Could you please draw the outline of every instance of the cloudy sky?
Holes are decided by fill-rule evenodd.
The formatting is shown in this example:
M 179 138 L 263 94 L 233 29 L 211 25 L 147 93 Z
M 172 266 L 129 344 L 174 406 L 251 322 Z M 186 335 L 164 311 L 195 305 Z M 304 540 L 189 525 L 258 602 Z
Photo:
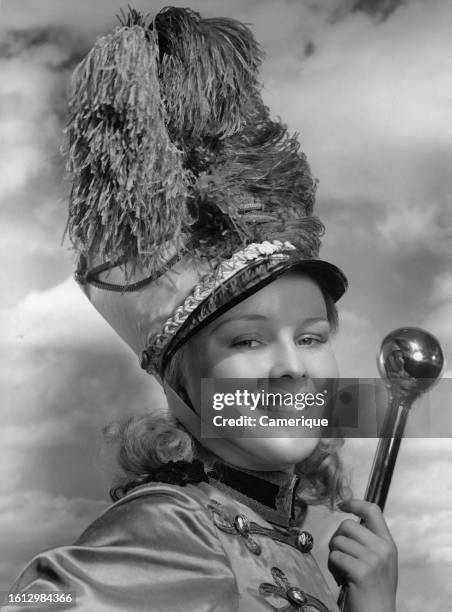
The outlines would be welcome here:
M 343 376 L 375 377 L 375 355 L 384 334 L 405 324 L 424 327 L 439 336 L 447 356 L 452 350 L 452 228 L 451 216 L 452 158 L 452 4 L 447 0 L 208 0 L 194 0 L 189 4 L 206 16 L 231 16 L 251 24 L 267 55 L 263 68 L 264 99 L 299 135 L 319 184 L 317 212 L 327 226 L 322 255 L 345 269 L 352 287 L 341 303 L 341 331 L 336 345 Z M 0 0 L 0 255 L 1 259 L 0 334 L 2 409 L 0 477 L 0 589 L 6 589 L 26 562 L 41 549 L 71 542 L 106 505 L 109 478 L 100 430 L 110 420 L 141 411 L 162 399 L 150 378 L 141 373 L 135 358 L 90 306 L 71 278 L 74 264 L 68 244 L 61 241 L 65 223 L 67 191 L 58 150 L 64 118 L 66 89 L 70 72 L 97 37 L 113 26 L 118 9 L 128 3 L 110 0 Z M 452 439 L 405 439 L 386 512 L 400 553 L 399 612 L 449 609 L 452 595 Z M 376 441 L 350 441 L 345 456 L 353 472 L 356 494 L 362 495 Z M 340 519 L 320 512 L 310 519 L 322 549 Z M 164 4 L 139 0 L 132 5 L 152 14 Z

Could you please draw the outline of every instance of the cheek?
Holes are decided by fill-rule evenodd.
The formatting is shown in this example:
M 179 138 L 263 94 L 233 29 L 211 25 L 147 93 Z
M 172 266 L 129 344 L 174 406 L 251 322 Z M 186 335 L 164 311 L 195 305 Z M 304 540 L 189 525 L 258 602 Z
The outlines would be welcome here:
M 211 376 L 215 378 L 253 378 L 261 376 L 263 367 L 262 360 L 257 356 L 254 357 L 248 353 L 237 354 L 222 358 L 211 368 Z
M 263 351 L 246 351 L 242 353 L 226 354 L 220 350 L 214 350 L 207 346 L 200 347 L 194 346 L 187 352 L 186 371 L 187 389 L 191 398 L 197 402 L 200 396 L 202 378 L 228 379 L 253 378 L 259 379 L 267 377 L 271 367 L 271 359 L 268 353 Z M 330 344 L 320 350 L 307 353 L 308 371 L 311 378 L 336 378 L 340 375 L 334 353 Z
M 324 349 L 312 355 L 310 367 L 310 374 L 312 378 L 337 378 L 339 375 L 339 371 L 335 355 L 332 349 L 331 345 L 326 345 Z
M 204 369 L 210 373 L 204 375 L 205 377 L 220 378 L 266 378 L 271 370 L 273 362 L 271 351 L 248 351 L 227 356 L 217 354 L 214 359 L 210 360 L 209 367 Z M 337 363 L 332 347 L 329 344 L 320 350 L 305 353 L 304 360 L 311 378 L 337 378 L 339 374 Z

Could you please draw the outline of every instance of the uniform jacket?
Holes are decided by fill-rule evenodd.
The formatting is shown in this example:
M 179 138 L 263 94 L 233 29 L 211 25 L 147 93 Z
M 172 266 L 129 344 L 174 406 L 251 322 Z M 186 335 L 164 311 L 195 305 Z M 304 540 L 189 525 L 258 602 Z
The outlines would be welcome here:
M 293 484 L 282 486 L 237 470 L 226 470 L 226 477 L 210 478 L 206 481 L 177 484 L 154 482 L 140 486 L 112 505 L 92 523 L 73 545 L 60 547 L 38 554 L 24 570 L 9 592 L 15 594 L 48 591 L 76 592 L 76 601 L 73 609 L 79 612 L 233 612 L 261 612 L 275 610 L 291 610 L 337 612 L 337 606 L 311 552 L 312 539 L 307 532 L 293 529 Z M 31 608 L 17 605 L 4 610 L 15 612 Z M 46 609 L 58 610 L 67 608 L 53 604 Z

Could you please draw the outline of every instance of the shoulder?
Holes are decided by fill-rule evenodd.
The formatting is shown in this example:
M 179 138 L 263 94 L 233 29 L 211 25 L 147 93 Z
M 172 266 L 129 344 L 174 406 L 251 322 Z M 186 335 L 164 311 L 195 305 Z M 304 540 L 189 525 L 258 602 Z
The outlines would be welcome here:
M 151 483 L 137 488 L 105 510 L 83 533 L 75 543 L 77 545 L 113 545 L 119 543 L 123 546 L 126 539 L 130 541 L 138 540 L 143 547 L 157 539 L 164 539 L 167 533 L 171 533 L 173 541 L 178 538 L 184 538 L 188 528 L 193 538 L 197 533 L 196 526 L 207 535 L 215 539 L 215 530 L 209 515 L 209 497 L 202 485 L 189 485 L 183 486 L 161 483 Z
M 151 601 L 152 608 L 163 612 L 177 611 L 198 612 L 210 610 L 227 611 L 238 609 L 237 583 L 229 561 L 208 511 L 208 487 L 189 485 L 182 487 L 175 485 L 156 483 L 138 488 L 111 506 L 87 528 L 74 544 L 46 551 L 33 559 L 14 585 L 12 592 L 18 593 L 48 590 L 74 590 L 77 594 L 77 610 L 91 612 L 100 609 L 119 610 L 145 610 Z

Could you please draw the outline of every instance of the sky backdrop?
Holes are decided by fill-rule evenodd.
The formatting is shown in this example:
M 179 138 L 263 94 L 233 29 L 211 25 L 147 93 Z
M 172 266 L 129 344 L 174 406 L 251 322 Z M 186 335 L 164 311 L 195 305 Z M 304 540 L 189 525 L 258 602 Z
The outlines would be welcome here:
M 337 342 L 337 354 L 343 377 L 376 377 L 375 356 L 382 338 L 394 328 L 409 325 L 424 327 L 437 335 L 449 357 L 452 349 L 452 65 L 452 3 L 447 0 L 208 0 L 193 0 L 189 5 L 206 16 L 229 16 L 249 23 L 267 53 L 262 72 L 265 102 L 297 133 L 319 183 L 316 211 L 327 227 L 321 255 L 346 270 L 351 288 L 340 304 L 341 328 Z M 155 383 L 139 369 L 136 358 L 92 308 L 71 277 L 75 265 L 67 241 L 63 242 L 68 187 L 63 180 L 63 166 L 59 153 L 69 73 L 98 37 L 115 25 L 115 14 L 128 3 L 110 0 L 0 0 L 0 242 L 1 274 L 0 315 L 1 394 L 0 463 L 0 590 L 7 588 L 29 559 L 41 549 L 72 542 L 107 505 L 110 463 L 102 441 L 102 429 L 110 420 L 140 412 L 163 400 Z M 385 514 L 400 550 L 399 612 L 449 610 L 452 593 L 452 439 L 405 439 Z M 353 473 L 355 493 L 362 496 L 376 441 L 348 441 L 344 456 Z M 342 517 L 319 510 L 308 520 L 317 538 L 320 561 L 325 565 L 327 541 Z M 132 6 L 152 14 L 165 5 L 159 1 L 132 1 Z

